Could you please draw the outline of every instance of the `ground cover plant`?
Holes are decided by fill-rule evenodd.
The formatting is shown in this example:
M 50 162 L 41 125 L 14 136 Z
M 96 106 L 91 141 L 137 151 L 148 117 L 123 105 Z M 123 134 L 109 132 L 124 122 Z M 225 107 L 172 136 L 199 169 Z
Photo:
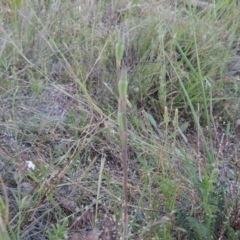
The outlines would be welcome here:
M 5 0 L 0 7 L 0 187 L 0 239 L 104 239 L 240 239 L 239 190 L 239 132 L 240 118 L 239 113 L 240 37 L 240 5 L 237 0 L 194 1 L 190 0 L 169 1 L 113 0 L 34 1 Z M 123 191 L 124 168 L 127 181 Z M 127 160 L 127 170 L 122 159 Z

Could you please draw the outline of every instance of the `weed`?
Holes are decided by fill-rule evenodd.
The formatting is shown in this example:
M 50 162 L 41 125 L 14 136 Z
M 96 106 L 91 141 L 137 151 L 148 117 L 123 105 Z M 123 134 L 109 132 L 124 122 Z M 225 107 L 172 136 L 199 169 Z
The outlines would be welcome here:
M 239 239 L 239 233 L 239 149 L 239 58 L 240 7 L 237 0 L 228 1 L 220 0 L 206 2 L 189 0 L 181 1 L 63 1 L 50 1 L 6 0 L 0 10 L 0 56 L 0 194 L 0 238 L 9 239 L 79 239 L 175 239 Z M 30 169 L 26 166 L 36 166 Z

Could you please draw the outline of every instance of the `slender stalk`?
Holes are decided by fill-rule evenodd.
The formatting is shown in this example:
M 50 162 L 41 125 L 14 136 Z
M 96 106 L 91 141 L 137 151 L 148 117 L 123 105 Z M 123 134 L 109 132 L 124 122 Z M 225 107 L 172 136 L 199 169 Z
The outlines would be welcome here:
M 105 156 L 102 156 L 100 169 L 98 183 L 97 198 L 96 202 L 95 217 L 95 226 L 96 228 L 98 217 L 98 209 L 100 194 L 101 187 L 103 174 L 104 166 L 106 160 Z
M 128 194 L 127 187 L 128 175 L 127 171 L 128 163 L 127 142 L 127 120 L 126 115 L 127 95 L 127 74 L 125 69 L 123 67 L 123 69 L 121 73 L 121 77 L 119 83 L 119 96 L 120 94 L 119 103 L 118 118 L 119 124 L 119 128 L 120 138 L 122 146 L 122 154 L 123 168 L 124 176 L 123 180 L 124 200 L 124 217 L 123 221 L 124 231 L 124 239 L 127 239 L 128 219 L 127 213 L 128 205 Z
M 121 144 L 122 153 L 121 155 L 123 163 L 123 175 L 124 173 L 123 180 L 124 204 L 123 226 L 123 239 L 126 240 L 128 239 L 128 188 L 127 190 L 128 174 L 127 170 L 128 166 L 127 137 L 127 119 L 126 115 L 127 109 L 127 85 L 128 87 L 127 72 L 125 66 L 121 66 L 122 64 L 122 59 L 124 51 L 124 41 L 123 32 L 121 32 L 119 39 L 116 45 L 116 61 L 117 73 L 118 83 L 119 99 L 118 118 L 119 128 L 119 132 Z

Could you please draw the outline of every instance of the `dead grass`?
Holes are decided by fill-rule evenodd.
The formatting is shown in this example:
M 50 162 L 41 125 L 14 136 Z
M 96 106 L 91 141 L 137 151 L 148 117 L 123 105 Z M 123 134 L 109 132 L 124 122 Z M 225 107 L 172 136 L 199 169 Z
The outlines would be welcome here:
M 216 1 L 208 8 L 191 7 L 191 1 L 176 1 L 177 5 L 168 1 L 133 2 L 125 1 L 96 1 L 36 2 L 27 0 L 14 9 L 8 0 L 1 9 L 0 66 L 0 169 L 1 176 L 0 219 L 0 233 L 6 239 L 120 239 L 122 230 L 123 205 L 121 146 L 118 131 L 117 116 L 118 100 L 115 50 L 119 29 L 124 29 L 126 48 L 123 58 L 129 78 L 127 117 L 128 121 L 128 191 L 129 239 L 210 239 L 238 239 L 239 235 L 239 132 L 235 122 L 239 120 L 239 82 L 238 78 L 239 52 L 239 6 L 236 1 Z M 27 169 L 27 161 L 34 162 L 35 170 Z M 104 168 L 99 167 L 104 163 Z

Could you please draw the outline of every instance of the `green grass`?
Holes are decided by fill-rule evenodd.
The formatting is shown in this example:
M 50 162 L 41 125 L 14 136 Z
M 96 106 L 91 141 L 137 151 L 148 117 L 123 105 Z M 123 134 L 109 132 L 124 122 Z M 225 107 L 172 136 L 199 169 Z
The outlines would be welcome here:
M 9 239 L 99 239 L 120 239 L 124 232 L 126 239 L 239 239 L 238 213 L 239 203 L 238 147 L 239 133 L 235 123 L 239 118 L 239 58 L 240 6 L 237 0 L 223 0 L 207 1 L 212 4 L 207 8 L 192 5 L 190 0 L 174 1 L 72 1 L 26 1 L 8 0 L 1 9 L 0 20 L 0 171 L 0 238 Z M 125 92 L 118 92 L 118 82 L 124 75 L 128 79 L 127 100 Z M 123 31 L 124 53 L 115 53 L 120 31 Z M 127 187 L 123 188 L 124 166 L 122 158 L 128 158 L 127 175 Z M 36 169 L 26 169 L 27 160 L 35 163 Z M 127 201 L 128 218 L 123 221 L 124 205 Z M 128 124 L 125 130 L 125 120 L 119 117 L 120 112 L 124 117 L 126 112 Z M 126 149 L 126 140 L 128 156 L 122 154 Z M 126 132 L 128 138 L 122 139 Z

